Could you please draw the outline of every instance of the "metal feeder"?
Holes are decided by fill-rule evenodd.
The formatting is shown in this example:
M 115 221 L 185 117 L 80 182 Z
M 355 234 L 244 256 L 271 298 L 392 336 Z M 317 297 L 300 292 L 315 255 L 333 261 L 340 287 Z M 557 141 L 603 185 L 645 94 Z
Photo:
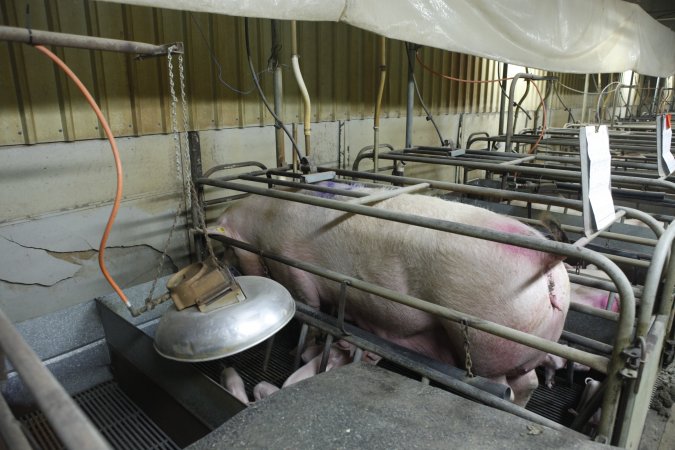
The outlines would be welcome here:
M 201 262 L 190 265 L 174 275 L 167 284 L 174 303 L 162 317 L 156 330 L 154 346 L 157 352 L 164 357 L 178 361 L 193 362 L 207 361 L 232 355 L 252 347 L 273 335 L 289 322 L 295 313 L 295 303 L 289 292 L 278 283 L 268 278 L 253 276 L 234 277 L 225 269 L 221 269 L 214 264 Z

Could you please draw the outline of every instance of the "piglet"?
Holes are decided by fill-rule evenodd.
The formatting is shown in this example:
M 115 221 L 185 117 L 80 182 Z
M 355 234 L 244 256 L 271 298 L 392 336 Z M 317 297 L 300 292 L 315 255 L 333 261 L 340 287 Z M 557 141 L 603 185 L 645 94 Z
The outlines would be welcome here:
M 221 372 L 220 379 L 220 383 L 227 391 L 244 404 L 249 404 L 249 400 L 246 393 L 243 380 L 233 367 L 227 367 Z

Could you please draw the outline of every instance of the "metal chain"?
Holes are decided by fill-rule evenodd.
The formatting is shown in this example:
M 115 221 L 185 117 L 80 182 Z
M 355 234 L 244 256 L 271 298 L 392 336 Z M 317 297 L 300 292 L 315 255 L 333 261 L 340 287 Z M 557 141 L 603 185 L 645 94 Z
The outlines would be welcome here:
M 207 236 L 205 212 L 199 202 L 199 197 L 191 176 L 188 132 L 189 126 L 189 113 L 185 86 L 184 63 L 183 55 L 179 53 L 178 60 L 183 118 L 184 132 L 184 150 L 182 156 L 183 162 L 187 168 L 183 173 L 187 190 L 189 192 L 186 196 L 186 209 L 193 201 L 197 211 L 197 218 L 199 223 L 194 226 L 201 229 L 209 255 L 209 258 L 215 266 L 219 265 L 211 243 Z
M 462 320 L 461 322 L 464 339 L 465 361 L 466 375 L 471 378 L 475 376 L 472 372 L 472 361 L 470 351 L 470 346 L 468 332 L 469 328 L 466 320 Z
M 176 155 L 176 168 L 177 178 L 181 180 L 182 171 L 179 135 L 177 121 L 177 113 L 176 108 L 178 101 L 176 94 L 175 88 L 172 57 L 173 46 L 167 50 L 167 59 L 170 93 L 171 97 L 170 108 L 174 144 Z M 176 210 L 171 228 L 161 256 L 157 271 L 148 295 L 146 298 L 146 306 L 136 311 L 137 315 L 152 308 L 151 303 L 156 301 L 153 300 L 154 292 L 159 278 L 162 272 L 168 250 L 172 237 L 177 225 L 178 219 L 182 212 L 181 203 L 183 202 L 179 200 Z
M 183 131 L 184 140 L 183 144 L 182 161 L 182 174 L 185 181 L 186 191 L 186 208 L 189 209 L 192 201 L 191 195 L 194 194 L 191 173 L 191 169 L 189 149 L 189 140 L 188 136 L 189 122 L 189 113 L 187 101 L 187 96 L 185 87 L 184 62 L 183 54 L 179 54 L 178 58 L 179 76 L 180 80 L 181 98 L 184 130 Z M 193 201 L 197 201 L 196 195 Z

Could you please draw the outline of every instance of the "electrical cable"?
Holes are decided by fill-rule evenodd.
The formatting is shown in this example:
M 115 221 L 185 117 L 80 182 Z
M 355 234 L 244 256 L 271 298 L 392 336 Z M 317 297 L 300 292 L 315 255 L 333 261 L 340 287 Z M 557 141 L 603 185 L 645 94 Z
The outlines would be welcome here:
M 491 80 L 468 80 L 452 77 L 438 72 L 424 64 L 418 52 L 416 52 L 416 59 L 423 68 L 435 75 L 453 81 L 469 83 L 480 83 L 499 82 L 509 80 L 513 80 L 514 77 L 510 77 Z M 539 96 L 543 112 L 542 129 L 538 139 L 535 143 L 533 147 L 530 148 L 530 152 L 533 152 L 539 144 L 545 134 L 546 124 L 546 110 L 543 98 L 538 87 L 533 83 Z
M 101 271 L 105 278 L 127 307 L 132 308 L 125 294 L 117 284 L 109 273 L 105 265 L 104 256 L 106 245 L 109 235 L 120 205 L 123 189 L 123 175 L 120 157 L 116 142 L 111 130 L 106 120 L 97 104 L 85 86 L 66 64 L 57 56 L 45 47 L 41 45 L 35 45 L 34 48 L 46 55 L 49 58 L 72 80 L 86 99 L 99 120 L 110 143 L 116 167 L 117 186 L 113 206 L 101 240 L 98 255 L 98 260 Z
M 245 44 L 247 56 L 250 72 L 259 95 L 265 106 L 276 121 L 288 137 L 300 161 L 307 160 L 302 155 L 295 141 L 286 126 L 274 112 L 265 96 L 254 68 L 251 54 L 249 34 L 248 18 L 244 18 L 245 36 Z
M 559 93 L 556 84 L 556 87 L 552 89 L 561 104 L 566 112 L 567 112 L 572 123 L 577 123 L 577 122 L 573 115 L 572 110 L 568 107 L 567 106 L 562 99 Z
M 443 137 L 431 113 L 424 102 L 415 76 L 412 64 L 409 53 L 406 52 L 409 68 L 412 74 L 412 78 L 413 82 L 418 98 L 423 109 L 425 111 L 427 120 L 431 121 L 437 133 L 441 143 L 441 147 L 445 146 L 447 142 Z
M 467 83 L 484 83 L 499 82 L 509 80 L 513 80 L 514 77 L 510 77 L 490 80 L 470 80 L 457 78 L 446 75 L 438 72 L 424 64 L 420 57 L 419 52 L 416 52 L 416 58 L 417 60 L 423 68 L 437 76 L 450 80 L 455 81 Z
M 256 88 L 255 86 L 245 91 L 235 87 L 225 81 L 222 76 L 222 67 L 215 55 L 201 26 L 190 11 L 190 16 L 193 22 L 195 23 L 204 43 L 208 50 L 212 60 L 217 68 L 217 77 L 219 82 L 227 88 L 236 93 L 242 95 L 248 95 L 253 92 Z M 269 68 L 258 72 L 258 76 L 259 75 L 266 73 L 270 71 Z
M 621 85 L 621 81 L 614 81 L 605 86 L 601 92 L 600 90 L 600 94 L 596 105 L 596 120 L 600 125 L 601 121 L 600 112 L 601 101 L 604 94 L 604 91 L 611 86 L 615 84 L 616 84 L 620 85 L 616 89 L 607 93 L 615 92 Z

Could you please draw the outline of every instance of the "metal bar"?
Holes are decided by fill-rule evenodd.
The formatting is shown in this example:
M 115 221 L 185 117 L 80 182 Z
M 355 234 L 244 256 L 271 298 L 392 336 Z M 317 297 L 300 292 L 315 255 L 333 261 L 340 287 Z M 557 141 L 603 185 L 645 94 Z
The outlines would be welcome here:
M 465 162 L 460 158 L 445 158 L 423 157 L 394 152 L 390 152 L 380 155 L 380 159 L 387 159 L 395 161 L 406 161 L 455 166 L 460 166 L 466 168 L 473 169 L 486 170 L 494 172 L 505 173 L 514 171 L 514 168 L 494 163 L 470 162 Z M 534 175 L 540 178 L 558 179 L 579 181 L 581 178 L 581 174 L 575 171 L 524 166 L 517 166 L 517 172 L 524 174 Z M 658 187 L 666 190 L 671 193 L 675 193 L 675 183 L 659 179 L 617 175 L 612 175 L 611 179 L 613 183 L 632 185 Z
M 296 347 L 296 352 L 294 360 L 293 370 L 294 372 L 300 367 L 301 357 L 304 350 L 308 331 L 309 327 L 306 323 L 303 323 L 301 327 L 298 343 Z
M 518 406 L 503 398 L 506 393 L 504 386 L 481 377 L 466 378 L 463 371 L 434 360 L 429 360 L 404 348 L 370 335 L 366 338 L 365 333 L 354 326 L 347 325 L 349 335 L 341 338 L 355 345 L 359 349 L 364 349 L 382 356 L 386 359 L 411 370 L 429 379 L 447 386 L 454 392 L 500 410 L 508 412 L 533 422 L 561 431 L 570 432 L 568 428 Z M 296 302 L 296 317 L 303 322 L 332 334 L 340 333 L 333 323 L 333 318 L 314 310 L 309 306 Z M 501 387 L 501 393 L 495 390 Z
M 581 247 L 585 246 L 602 233 L 607 228 L 612 225 L 609 225 L 604 228 L 595 232 L 590 235 L 582 237 L 575 242 L 574 241 L 574 245 Z M 618 210 L 620 211 L 615 212 L 615 216 L 613 220 L 613 224 L 627 213 L 622 210 Z
M 412 185 L 405 187 L 383 191 L 360 198 L 350 200 L 347 202 L 354 204 L 370 204 L 385 200 L 402 194 L 415 192 L 426 189 L 430 187 L 429 183 L 419 183 L 421 184 Z
M 531 160 L 537 159 L 537 155 L 530 155 L 523 157 L 508 161 L 498 163 L 504 165 L 516 165 L 521 163 L 524 162 L 533 161 Z
M 212 235 L 211 238 L 285 264 L 338 282 L 348 281 L 351 287 L 391 300 L 458 323 L 465 320 L 469 326 L 534 348 L 585 364 L 601 372 L 606 374 L 607 358 L 591 354 L 559 344 L 492 322 L 420 299 L 406 294 L 401 293 L 309 263 L 262 251 L 248 244 L 220 235 Z
M 597 317 L 616 322 L 619 320 L 619 314 L 615 312 L 597 308 L 586 305 L 581 303 L 571 302 L 570 305 L 570 310 L 572 310 L 580 312 Z
M 664 265 L 674 242 L 675 236 L 675 222 L 668 227 L 655 248 L 652 256 L 651 263 L 646 276 L 644 285 L 642 301 L 639 314 L 636 332 L 636 337 L 644 336 L 647 334 L 654 308 L 658 286 L 664 270 Z
M 408 60 L 408 82 L 407 87 L 406 120 L 406 124 L 405 147 L 408 148 L 412 147 L 413 116 L 413 111 L 415 91 L 414 68 L 416 51 L 414 45 L 410 43 L 406 43 L 406 48 Z
M 350 197 L 353 197 L 357 199 L 367 197 L 368 193 L 357 191 L 353 191 L 307 183 L 302 185 L 303 189 L 307 190 L 335 195 Z M 290 181 L 268 178 L 263 178 L 259 176 L 240 175 L 237 178 L 242 180 L 274 185 L 289 187 L 298 187 L 298 183 Z
M 22 429 L 21 424 L 14 416 L 3 396 L 0 394 L 0 447 L 2 447 L 3 443 L 6 444 L 8 449 L 15 450 L 31 450 L 32 447 Z
M 463 184 L 429 180 L 418 178 L 367 173 L 355 171 L 329 169 L 335 171 L 339 176 L 356 177 L 402 184 L 408 184 L 429 183 L 431 187 L 437 189 L 481 195 L 487 197 L 502 199 L 506 199 L 530 201 L 571 208 L 581 211 L 581 201 L 557 197 L 504 190 L 492 188 L 480 187 Z M 658 238 L 664 231 L 663 226 L 650 215 L 636 209 L 619 206 L 615 209 L 626 211 L 626 216 L 640 220 L 648 226 Z M 319 167 L 320 171 L 326 169 Z
M 271 20 L 272 40 L 272 51 L 275 56 L 273 63 L 274 71 L 274 110 L 277 117 L 281 119 L 282 111 L 283 81 L 282 70 L 282 66 L 276 58 L 278 51 L 281 47 L 281 42 L 279 30 L 279 20 Z M 281 167 L 285 165 L 285 149 L 284 136 L 280 121 L 275 118 L 275 135 L 276 157 L 277 167 Z
M 260 167 L 263 171 L 267 171 L 267 167 L 263 164 L 256 161 L 245 161 L 245 162 L 226 164 L 217 165 L 212 167 L 205 172 L 203 176 L 206 177 L 210 177 L 214 173 L 218 171 L 251 166 Z
M 563 331 L 560 338 L 572 343 L 579 344 L 589 349 L 603 353 L 608 355 L 612 353 L 613 347 L 607 344 L 564 330 Z
M 617 286 L 622 300 L 622 307 L 616 335 L 614 348 L 607 372 L 608 380 L 607 392 L 603 402 L 602 418 L 598 429 L 601 439 L 611 439 L 613 424 L 616 418 L 622 382 L 618 372 L 625 366 L 621 353 L 631 342 L 635 312 L 635 300 L 631 286 L 623 272 L 605 256 L 589 250 L 558 242 L 527 238 L 523 236 L 500 232 L 442 220 L 427 218 L 360 205 L 353 205 L 339 201 L 280 191 L 260 189 L 255 187 L 217 180 L 201 179 L 201 183 L 329 208 L 438 230 L 445 231 L 546 252 L 585 259 L 607 273 Z M 579 362 L 604 372 L 606 359 L 572 349 L 496 324 L 458 313 L 442 307 L 422 302 L 418 299 L 351 278 L 340 276 L 338 282 L 348 278 L 356 288 L 359 285 L 370 292 L 388 298 L 397 298 L 402 303 L 454 321 L 466 320 L 470 326 L 523 344 Z
M 501 86 L 500 107 L 499 111 L 500 113 L 499 117 L 498 132 L 500 135 L 504 133 L 504 119 L 506 96 L 506 88 L 508 73 L 508 63 L 502 63 L 502 81 L 500 82 Z M 467 147 L 470 147 L 470 144 L 467 144 Z M 471 141 L 471 135 L 469 139 Z
M 616 288 L 611 281 L 598 279 L 591 277 L 581 275 L 577 275 L 573 269 L 568 271 L 570 282 L 581 285 L 595 288 L 612 292 L 617 292 Z M 642 297 L 642 287 L 638 286 L 634 286 L 633 291 L 636 298 Z
M 590 78 L 589 74 L 585 74 L 584 90 L 582 104 L 582 110 L 581 123 L 585 123 L 586 119 L 587 111 L 588 91 L 589 85 L 589 78 Z
M 44 365 L 37 355 L 23 339 L 4 312 L 0 309 L 0 346 L 22 379 L 26 387 L 33 395 L 38 405 L 47 418 L 66 447 L 74 449 L 111 449 L 109 445 L 64 389 Z
M 148 56 L 167 54 L 170 50 L 172 54 L 183 53 L 183 43 L 176 43 L 157 45 L 131 41 L 62 33 L 7 26 L 0 26 L 0 40 L 15 42 L 33 45 L 40 44 L 74 48 L 132 53 Z
M 188 142 L 190 158 L 190 162 L 191 180 L 200 179 L 203 173 L 201 152 L 200 137 L 198 131 L 188 131 Z M 190 216 L 193 227 L 200 227 L 199 215 L 200 211 L 205 211 L 203 186 L 199 185 L 194 186 L 197 198 L 190 201 L 185 201 L 190 204 Z M 191 238 L 188 231 L 188 239 L 189 247 L 195 246 L 192 255 L 196 255 L 198 261 L 203 261 L 208 257 L 204 237 L 195 234 Z
M 637 236 L 627 235 L 619 233 L 607 231 L 602 231 L 598 236 L 613 240 L 632 243 L 654 247 L 658 241 L 656 239 L 646 238 Z M 583 233 L 584 231 L 582 227 L 565 224 L 561 224 L 562 230 L 577 233 Z M 537 219 L 524 218 L 518 217 L 518 219 L 524 223 L 531 224 L 537 224 L 542 223 Z M 550 210 L 539 210 L 543 212 Z

